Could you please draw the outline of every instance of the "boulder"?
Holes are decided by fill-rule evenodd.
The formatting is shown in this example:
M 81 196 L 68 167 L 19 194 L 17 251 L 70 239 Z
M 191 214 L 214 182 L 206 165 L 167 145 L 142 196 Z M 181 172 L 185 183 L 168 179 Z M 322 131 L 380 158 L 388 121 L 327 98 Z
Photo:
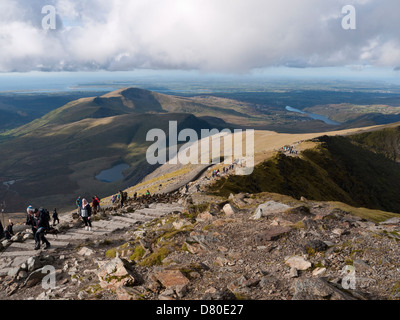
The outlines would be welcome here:
M 83 247 L 83 249 L 82 247 L 78 253 L 79 255 L 84 256 L 89 256 L 93 255 L 94 251 L 93 250 L 86 247 Z
M 100 286 L 104 289 L 110 289 L 115 290 L 119 287 L 126 286 L 130 286 L 134 285 L 135 281 L 135 277 L 134 276 L 133 271 L 128 261 L 118 258 L 116 258 L 102 266 L 98 272 L 98 276 L 100 281 Z
M 297 256 L 293 256 L 286 260 L 285 263 L 286 264 L 292 268 L 296 268 L 298 270 L 304 271 L 310 268 L 313 265 L 308 261 L 306 261 L 303 257 Z
M 176 269 L 167 269 L 156 273 L 155 276 L 158 281 L 167 289 L 174 288 L 178 286 L 187 286 L 190 282 L 189 280 L 180 270 Z
M 229 203 L 227 204 L 225 204 L 223 208 L 224 213 L 228 216 L 231 216 L 236 214 L 237 210 Z
M 263 218 L 261 217 L 266 217 L 272 214 L 282 213 L 291 208 L 290 206 L 278 202 L 272 201 L 268 201 L 258 206 L 254 214 L 250 219 L 257 220 Z
M 339 289 L 338 287 L 331 283 L 329 283 L 324 279 L 320 278 L 314 279 L 299 279 L 294 283 L 294 287 L 295 293 L 292 300 L 356 300 L 353 296 Z
M 305 246 L 305 251 L 307 252 L 311 251 L 316 252 L 322 252 L 327 250 L 328 249 L 328 245 L 324 242 L 320 240 L 311 240 L 307 242 Z
M 393 217 L 395 218 L 391 218 L 385 221 L 380 223 L 382 225 L 399 225 L 400 223 L 400 218 L 398 217 Z
M 291 228 L 287 227 L 282 227 L 278 226 L 270 229 L 264 233 L 255 235 L 255 241 L 256 245 L 261 245 L 267 242 L 276 240 L 281 236 L 291 231 Z

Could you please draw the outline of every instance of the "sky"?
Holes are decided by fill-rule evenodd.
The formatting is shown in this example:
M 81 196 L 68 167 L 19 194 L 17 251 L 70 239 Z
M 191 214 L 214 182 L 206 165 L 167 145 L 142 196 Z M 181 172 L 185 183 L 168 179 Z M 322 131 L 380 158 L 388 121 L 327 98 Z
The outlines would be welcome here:
M 142 69 L 183 71 L 190 70 L 207 73 L 234 74 L 244 74 L 270 68 L 282 68 L 310 70 L 318 68 L 345 68 L 356 73 L 364 70 L 379 69 L 396 76 L 400 75 L 400 2 L 396 0 L 194 0 L 0 0 L 0 73 L 43 71 L 125 71 Z M 56 9 L 55 29 L 44 30 L 42 23 L 49 12 L 42 13 L 42 7 L 50 5 Z M 355 10 L 355 29 L 343 29 L 342 22 L 350 12 L 341 12 L 345 5 L 352 5 Z

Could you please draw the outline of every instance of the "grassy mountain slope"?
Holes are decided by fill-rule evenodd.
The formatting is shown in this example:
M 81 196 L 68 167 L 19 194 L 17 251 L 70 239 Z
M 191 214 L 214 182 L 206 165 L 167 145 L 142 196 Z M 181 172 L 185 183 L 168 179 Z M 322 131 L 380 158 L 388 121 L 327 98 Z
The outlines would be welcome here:
M 342 137 L 338 136 L 334 137 L 324 136 L 318 139 L 319 143 L 317 147 L 303 151 L 300 157 L 289 157 L 282 154 L 278 154 L 258 165 L 250 176 L 232 176 L 227 179 L 223 178 L 212 186 L 210 191 L 217 194 L 226 196 L 231 193 L 246 192 L 274 192 L 288 195 L 298 198 L 302 196 L 314 200 L 339 201 L 355 206 L 362 206 L 368 208 L 394 212 L 400 212 L 400 183 L 400 170 L 399 163 L 393 160 L 398 160 L 399 154 L 399 146 L 393 147 L 400 140 L 400 129 L 398 127 Z
M 128 114 L 98 119 L 87 119 L 65 124 L 49 124 L 1 144 L 2 148 L 8 152 L 3 155 L 0 165 L 0 182 L 17 180 L 11 187 L 1 186 L 0 197 L 7 200 L 8 206 L 20 209 L 27 205 L 26 201 L 37 203 L 45 203 L 49 206 L 61 207 L 73 202 L 74 198 L 80 194 L 88 197 L 96 194 L 107 195 L 116 192 L 119 188 L 129 186 L 136 183 L 150 172 L 151 168 L 145 161 L 145 154 L 148 146 L 154 142 L 146 142 L 146 134 L 150 129 L 159 128 L 168 133 L 169 121 L 177 121 L 179 130 L 185 128 L 193 128 L 199 133 L 201 129 L 210 128 L 208 123 L 188 114 Z M 105 183 L 94 179 L 102 170 L 108 169 L 119 163 L 126 163 L 131 167 L 124 172 L 125 180 L 112 183 Z

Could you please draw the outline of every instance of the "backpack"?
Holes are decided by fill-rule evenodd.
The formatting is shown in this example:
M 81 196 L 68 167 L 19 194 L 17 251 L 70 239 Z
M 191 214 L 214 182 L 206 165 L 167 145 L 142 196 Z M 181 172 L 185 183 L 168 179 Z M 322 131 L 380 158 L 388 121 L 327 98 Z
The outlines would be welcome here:
M 44 208 L 40 208 L 39 211 L 39 219 L 40 219 L 42 223 L 44 228 L 47 230 L 51 229 L 50 228 L 50 224 L 49 223 L 50 219 L 50 215 L 48 210 Z

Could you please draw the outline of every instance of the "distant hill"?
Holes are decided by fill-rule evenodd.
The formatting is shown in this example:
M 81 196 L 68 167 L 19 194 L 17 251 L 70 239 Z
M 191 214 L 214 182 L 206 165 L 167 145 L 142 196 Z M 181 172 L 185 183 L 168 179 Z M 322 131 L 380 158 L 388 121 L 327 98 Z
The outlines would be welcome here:
M 146 142 L 146 135 L 149 130 L 156 127 L 168 132 L 169 121 L 178 121 L 178 128 L 191 128 L 200 133 L 201 129 L 211 128 L 208 123 L 189 114 L 129 114 L 97 119 L 85 119 L 65 124 L 53 124 L 38 128 L 1 144 L 2 149 L 8 152 L 2 156 L 0 167 L 0 182 L 15 181 L 12 185 L 1 185 L 0 198 L 8 201 L 8 207 L 19 211 L 29 203 L 54 207 L 65 207 L 74 203 L 74 198 L 80 195 L 90 197 L 96 194 L 105 195 L 115 193 L 121 188 L 135 184 L 154 169 L 145 160 L 146 151 L 151 142 Z M 104 170 L 111 168 L 120 163 L 125 163 L 130 166 L 124 173 L 125 179 L 114 183 L 106 183 L 96 180 L 95 176 Z

